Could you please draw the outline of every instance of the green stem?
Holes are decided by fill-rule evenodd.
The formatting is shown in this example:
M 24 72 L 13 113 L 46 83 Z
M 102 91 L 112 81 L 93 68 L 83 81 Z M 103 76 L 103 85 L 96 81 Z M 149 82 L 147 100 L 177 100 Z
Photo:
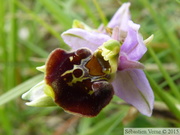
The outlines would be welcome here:
M 81 5 L 84 9 L 85 11 L 92 21 L 94 23 L 95 27 L 98 27 L 99 23 L 97 19 L 92 11 L 89 6 L 88 4 L 87 6 L 87 2 L 83 0 L 78 0 L 78 3 L 81 4 Z
M 172 79 L 174 81 L 180 78 L 180 74 L 177 74 L 173 76 Z M 168 85 L 167 81 L 165 81 L 159 85 L 161 88 L 162 88 Z
M 161 31 L 162 35 L 163 34 L 165 41 L 166 39 L 168 43 L 169 42 L 170 47 L 171 45 L 171 49 L 172 55 L 174 55 L 175 60 L 179 67 L 180 67 L 180 61 L 179 48 L 179 44 L 180 44 L 178 40 L 178 38 L 176 38 L 175 33 L 173 33 L 170 29 L 169 31 L 169 27 L 165 26 L 165 23 L 164 23 L 162 18 L 161 15 L 156 12 L 157 11 L 152 8 L 152 4 L 148 1 L 150 0 L 140 0 L 143 4 L 149 11 L 151 15 Z
M 108 23 L 108 19 L 107 21 L 106 17 L 103 12 L 97 1 L 98 0 L 93 0 L 93 2 L 99 14 L 102 21 L 105 27 Z
M 10 28 L 9 41 L 7 48 L 6 47 L 8 54 L 8 63 L 7 68 L 8 74 L 7 78 L 8 77 L 6 81 L 7 81 L 7 84 L 6 89 L 8 89 L 12 88 L 15 84 L 15 69 L 16 57 L 17 59 L 16 54 L 17 54 L 16 52 L 18 47 L 17 46 L 17 21 L 15 17 L 16 17 L 16 7 L 14 3 L 14 0 L 11 0 L 10 9 L 11 15 L 10 24 Z
M 173 81 L 166 70 L 164 68 L 162 64 L 151 47 L 148 47 L 148 50 L 151 55 L 158 66 L 161 72 L 166 80 L 170 87 L 172 92 L 173 92 L 174 96 L 178 98 L 176 99 L 180 99 L 180 92 L 178 88 Z
M 4 30 L 5 26 L 5 2 L 4 0 L 0 0 L 0 4 L 1 2 L 0 7 L 0 48 L 2 51 L 2 55 L 0 57 L 0 62 L 1 60 L 3 64 L 4 66 L 5 67 L 1 66 L 3 67 L 3 71 L 1 75 L 2 75 L 2 78 L 3 82 L 1 87 L 4 87 L 4 89 L 7 85 L 7 80 L 6 82 L 7 78 L 7 52 L 6 47 L 5 32 Z
M 155 94 L 159 95 L 157 96 L 161 98 L 161 99 L 168 107 L 176 117 L 179 121 L 180 119 L 180 111 L 177 107 L 174 102 L 175 101 L 171 99 L 174 97 L 172 97 L 160 88 L 157 83 L 156 83 L 152 77 L 150 77 L 150 75 L 146 72 L 147 77 L 153 89 L 153 90 L 155 93 Z
M 49 12 L 58 22 L 60 24 L 64 27 L 63 28 L 67 29 L 71 27 L 73 19 L 72 21 L 72 19 L 71 15 L 69 15 L 66 13 L 65 13 L 63 9 L 59 6 L 58 5 L 55 1 L 54 3 L 54 0 L 39 0 L 37 1 L 43 5 L 43 7 L 44 7 L 48 10 L 46 11 L 50 11 Z
M 1 128 L 3 129 L 2 132 L 4 129 L 4 134 L 8 135 L 12 135 L 12 126 L 10 125 L 12 125 L 9 118 L 8 119 L 8 114 L 6 113 L 7 107 L 2 107 L 4 108 L 0 108 L 0 113 L 1 119 L 0 120 Z

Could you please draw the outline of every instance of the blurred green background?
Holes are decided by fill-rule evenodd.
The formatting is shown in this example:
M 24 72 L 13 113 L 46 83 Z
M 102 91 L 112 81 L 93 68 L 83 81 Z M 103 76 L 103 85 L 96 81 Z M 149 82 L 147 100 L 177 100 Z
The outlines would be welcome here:
M 180 0 L 165 0 L 161 1 L 155 0 L 128 0 L 132 3 L 130 9 L 132 16 L 132 20 L 136 23 L 141 24 L 140 31 L 145 39 L 153 33 L 155 37 L 148 47 L 148 51 L 140 62 L 145 64 L 146 70 L 146 74 L 154 91 L 156 100 L 154 110 L 152 117 L 147 117 L 140 114 L 134 108 L 129 106 L 115 96 L 113 100 L 96 118 L 80 118 L 67 113 L 58 107 L 44 108 L 27 107 L 19 96 L 26 91 L 43 78 L 43 74 L 37 71 L 35 67 L 43 65 L 49 53 L 56 48 L 60 47 L 64 49 L 68 48 L 61 39 L 60 34 L 71 27 L 73 19 L 77 19 L 82 21 L 94 28 L 96 28 L 102 23 L 100 11 L 97 8 L 97 3 L 107 20 L 110 20 L 113 15 L 123 2 L 127 2 L 127 0 L 50 0 L 0 0 L 0 134 L 3 135 L 88 135 L 122 135 L 124 127 L 180 127 L 180 49 Z

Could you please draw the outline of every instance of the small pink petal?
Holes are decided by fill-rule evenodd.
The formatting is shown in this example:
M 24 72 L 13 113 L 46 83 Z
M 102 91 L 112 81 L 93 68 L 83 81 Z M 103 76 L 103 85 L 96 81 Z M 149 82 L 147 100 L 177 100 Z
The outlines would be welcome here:
M 118 64 L 119 62 L 118 69 L 119 70 L 134 69 L 144 69 L 144 65 L 137 61 L 133 61 L 128 59 L 128 57 L 124 54 L 125 55 L 120 54 L 122 55 L 119 57 L 119 61 Z
M 113 82 L 113 86 L 115 91 L 115 95 L 116 95 L 128 103 L 133 105 L 135 107 L 143 114 L 149 116 L 151 116 L 154 102 L 154 97 L 153 92 L 145 75 L 143 71 L 139 69 L 134 69 L 132 70 L 128 70 L 118 71 L 116 77 Z

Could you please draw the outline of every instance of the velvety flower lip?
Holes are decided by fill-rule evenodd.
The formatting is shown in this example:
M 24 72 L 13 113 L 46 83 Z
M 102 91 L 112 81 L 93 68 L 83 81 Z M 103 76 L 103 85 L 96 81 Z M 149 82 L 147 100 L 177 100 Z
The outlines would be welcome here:
M 115 40 L 110 40 L 102 44 L 96 51 L 92 53 L 92 51 L 87 48 L 81 48 L 74 51 L 69 52 L 58 48 L 51 52 L 44 66 L 37 68 L 45 74 L 44 80 L 36 85 L 22 96 L 23 99 L 28 101 L 26 104 L 30 106 L 35 106 L 42 107 L 58 105 L 67 112 L 81 116 L 92 117 L 96 116 L 111 100 L 114 94 L 114 90 L 110 81 L 114 76 L 114 71 L 116 73 L 118 56 L 119 56 L 120 43 Z M 114 67 L 110 65 L 114 63 Z
M 101 110 L 104 107 L 109 103 L 112 98 L 114 91 L 112 85 L 108 81 L 111 77 L 110 66 L 109 62 L 105 61 L 102 56 L 101 50 L 97 50 L 93 55 L 89 49 L 84 48 L 71 52 L 67 52 L 61 49 L 57 49 L 52 52 L 49 57 L 46 63 L 45 80 L 46 84 L 53 90 L 54 96 L 54 102 L 68 112 L 82 116 L 93 117 L 97 115 Z

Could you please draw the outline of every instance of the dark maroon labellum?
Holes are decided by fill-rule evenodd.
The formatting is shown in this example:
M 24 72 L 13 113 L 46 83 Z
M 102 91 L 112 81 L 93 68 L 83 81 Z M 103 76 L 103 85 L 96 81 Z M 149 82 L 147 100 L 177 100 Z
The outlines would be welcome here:
M 46 66 L 46 74 L 45 79 L 47 84 L 52 87 L 55 95 L 55 102 L 60 106 L 66 111 L 84 116 L 92 117 L 97 115 L 101 110 L 104 107 L 110 102 L 114 93 L 112 85 L 108 82 L 111 77 L 110 72 L 110 66 L 108 62 L 104 60 L 100 54 L 92 55 L 88 49 L 80 49 L 74 52 L 67 52 L 61 49 L 57 49 L 51 53 L 47 61 Z

